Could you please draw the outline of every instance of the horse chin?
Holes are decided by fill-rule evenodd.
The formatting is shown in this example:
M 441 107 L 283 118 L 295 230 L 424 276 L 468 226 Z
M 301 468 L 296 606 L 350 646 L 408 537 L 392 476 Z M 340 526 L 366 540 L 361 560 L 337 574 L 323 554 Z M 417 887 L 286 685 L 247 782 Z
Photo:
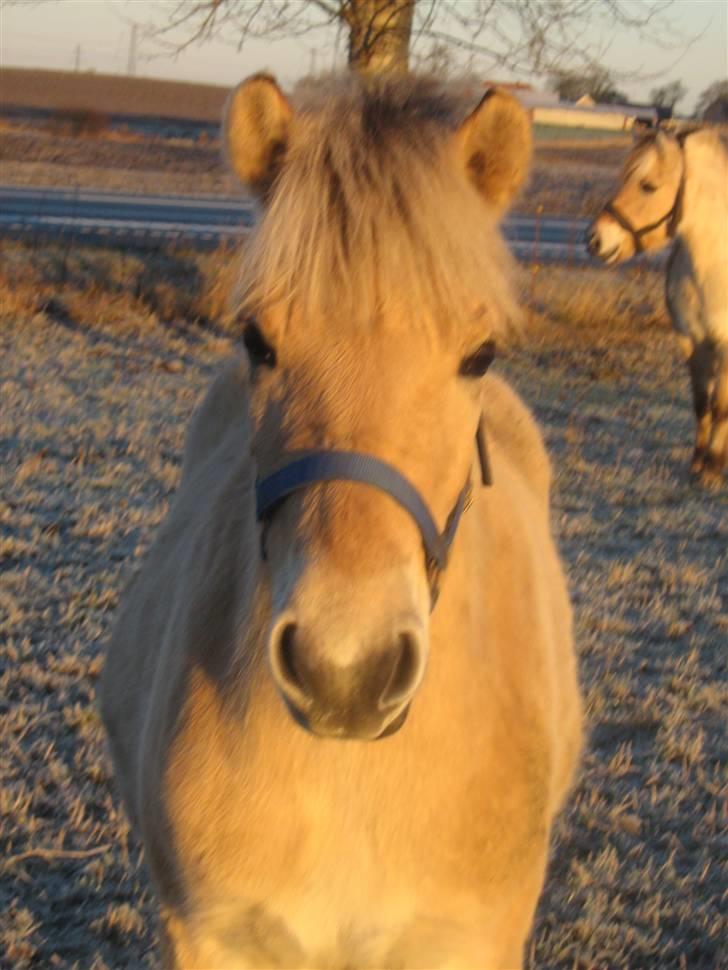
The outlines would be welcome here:
M 408 716 L 411 704 L 407 703 L 399 714 L 386 727 L 374 740 L 379 740 L 396 734 L 404 724 Z
M 410 710 L 410 702 L 406 703 L 400 712 L 383 726 L 369 725 L 358 727 L 352 727 L 342 724 L 335 724 L 330 719 L 312 718 L 286 700 L 286 705 L 293 720 L 308 733 L 318 738 L 334 740 L 378 741 L 396 734 L 402 727 L 406 721 Z

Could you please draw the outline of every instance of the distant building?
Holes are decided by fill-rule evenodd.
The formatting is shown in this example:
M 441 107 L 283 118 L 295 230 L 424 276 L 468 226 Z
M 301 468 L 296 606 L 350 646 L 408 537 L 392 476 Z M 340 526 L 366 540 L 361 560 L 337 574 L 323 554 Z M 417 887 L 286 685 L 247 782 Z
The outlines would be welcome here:
M 613 131 L 631 131 L 635 126 L 647 128 L 656 127 L 659 119 L 657 110 L 650 106 L 642 106 L 611 104 L 597 104 L 588 96 L 575 103 L 560 101 L 530 105 L 524 100 L 524 106 L 533 108 L 533 120 L 538 125 Z
M 575 102 L 561 101 L 556 92 L 541 91 L 524 82 L 506 82 L 488 79 L 482 83 L 484 88 L 497 87 L 509 91 L 532 113 L 534 123 L 545 126 L 614 131 L 631 131 L 634 127 L 643 128 L 656 127 L 660 120 L 660 112 L 652 106 L 636 105 L 598 104 L 587 92 Z

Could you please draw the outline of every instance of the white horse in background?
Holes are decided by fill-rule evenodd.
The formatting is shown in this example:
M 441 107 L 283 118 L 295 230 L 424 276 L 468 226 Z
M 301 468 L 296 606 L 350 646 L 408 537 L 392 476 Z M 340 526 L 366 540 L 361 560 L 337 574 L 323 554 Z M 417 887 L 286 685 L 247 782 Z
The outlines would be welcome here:
M 616 264 L 647 250 L 655 250 L 673 241 L 667 269 L 666 296 L 671 318 L 690 371 L 697 427 L 692 469 L 705 485 L 719 485 L 728 466 L 728 154 L 718 135 L 708 130 L 693 130 L 676 136 L 661 131 L 647 135 L 636 144 L 625 163 L 618 191 L 597 217 L 588 232 L 588 250 L 609 264 Z

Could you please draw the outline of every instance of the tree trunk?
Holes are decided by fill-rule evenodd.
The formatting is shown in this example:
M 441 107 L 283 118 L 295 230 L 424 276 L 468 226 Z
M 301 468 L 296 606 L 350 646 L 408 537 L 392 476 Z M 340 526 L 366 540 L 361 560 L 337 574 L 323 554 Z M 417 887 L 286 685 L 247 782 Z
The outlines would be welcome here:
M 367 73 L 390 71 L 407 72 L 408 66 L 409 46 L 412 28 L 415 0 L 347 0 L 344 6 L 344 17 L 349 29 L 349 50 L 348 63 L 352 69 Z

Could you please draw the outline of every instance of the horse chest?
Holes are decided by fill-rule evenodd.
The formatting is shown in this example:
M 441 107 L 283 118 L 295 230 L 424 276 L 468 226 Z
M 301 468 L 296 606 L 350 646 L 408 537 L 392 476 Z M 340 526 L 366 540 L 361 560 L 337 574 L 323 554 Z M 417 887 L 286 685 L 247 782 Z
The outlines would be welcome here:
M 728 341 L 728 305 L 725 295 L 728 279 L 725 266 L 722 261 L 707 266 L 700 272 L 696 269 L 695 258 L 688 245 L 680 238 L 674 245 L 667 267 L 665 288 L 666 300 L 674 328 L 678 333 L 691 339 L 695 345 L 707 339 L 719 343 Z
M 695 342 L 700 342 L 705 336 L 705 323 L 703 319 L 701 293 L 693 271 L 689 252 L 682 241 L 678 240 L 674 245 L 667 267 L 665 285 L 666 299 L 674 329 L 680 334 L 690 338 Z
M 348 892 L 334 904 L 330 896 L 315 891 L 287 899 L 241 905 L 233 901 L 218 908 L 213 917 L 206 919 L 204 930 L 195 942 L 195 966 L 202 962 L 224 969 L 244 970 L 291 967 L 336 970 L 377 970 L 382 967 L 470 968 L 481 963 L 485 950 L 490 944 L 483 939 L 484 922 L 468 914 L 467 900 L 457 917 L 446 911 L 425 912 L 418 909 L 416 895 L 403 894 L 372 897 L 353 906 Z
M 498 963 L 497 952 L 488 949 L 498 937 L 498 928 L 523 889 L 520 867 L 539 869 L 547 835 L 539 809 L 528 819 L 522 812 L 524 789 L 515 784 L 521 812 L 501 793 L 497 812 L 485 797 L 474 814 L 463 810 L 464 790 L 446 788 L 425 819 L 410 809 L 406 816 L 392 811 L 392 791 L 380 792 L 383 801 L 369 810 L 361 800 L 342 800 L 341 793 L 299 784 L 278 810 L 265 798 L 258 809 L 238 814 L 239 824 L 228 831 L 210 857 L 209 879 L 199 873 L 209 890 L 197 896 L 199 936 L 191 965 L 213 965 L 222 968 L 314 967 L 341 970 L 389 967 L 467 968 Z
M 176 741 L 185 755 L 165 777 L 166 814 L 175 833 L 176 870 L 187 874 L 183 891 L 193 939 L 185 965 L 226 968 L 311 967 L 339 970 L 391 967 L 466 968 L 503 965 L 500 948 L 501 926 L 523 906 L 528 922 L 542 877 L 547 837 L 549 752 L 537 717 L 515 730 L 508 709 L 493 705 L 487 718 L 474 697 L 463 727 L 454 717 L 430 731 L 413 711 L 410 730 L 379 746 L 320 742 L 279 718 L 280 737 L 275 745 L 263 720 L 236 742 L 234 732 L 215 757 L 215 739 L 226 737 L 224 726 L 212 718 L 203 744 L 202 714 L 190 720 L 197 728 L 194 736 L 181 732 Z M 270 717 L 278 716 L 278 706 L 270 705 Z

